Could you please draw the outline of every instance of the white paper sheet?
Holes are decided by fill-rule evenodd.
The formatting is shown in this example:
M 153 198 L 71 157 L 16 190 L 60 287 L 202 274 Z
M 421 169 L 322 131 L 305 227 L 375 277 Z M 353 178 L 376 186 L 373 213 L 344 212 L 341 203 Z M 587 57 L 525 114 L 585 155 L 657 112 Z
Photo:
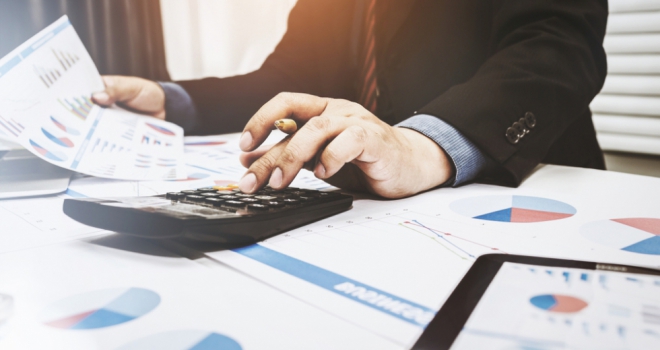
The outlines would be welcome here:
M 94 64 L 68 19 L 64 16 L 0 60 L 0 127 L 5 135 L 13 139 L 36 155 L 53 164 L 82 173 L 107 178 L 137 180 L 184 179 L 186 175 L 183 157 L 183 130 L 174 124 L 139 115 L 117 107 L 102 108 L 92 103 L 90 97 L 92 93 L 104 90 L 104 84 Z
M 69 189 L 84 196 L 101 198 L 112 197 L 150 196 L 190 189 L 214 186 L 224 186 L 238 183 L 247 170 L 239 162 L 238 157 L 241 152 L 238 146 L 238 134 L 230 135 L 199 137 L 185 137 L 185 158 L 187 175 L 187 179 L 168 181 L 125 181 L 95 178 L 90 177 L 75 179 L 70 184 Z M 311 171 L 303 170 L 295 179 L 291 186 L 296 187 L 321 190 L 330 190 L 335 188 L 324 181 L 317 179 Z M 274 133 L 267 142 L 272 143 L 276 142 L 284 135 L 279 131 Z
M 455 350 L 493 347 L 494 342 L 501 348 L 583 349 L 651 349 L 660 342 L 660 277 L 576 269 L 547 267 L 510 263 L 505 263 L 495 277 L 477 305 L 451 348 Z
M 12 296 L 15 302 L 14 315 L 8 320 L 5 339 L 0 339 L 0 347 L 27 349 L 115 349 L 121 347 L 128 349 L 188 349 L 212 335 L 211 339 L 240 346 L 218 348 L 234 349 L 402 349 L 392 343 L 266 286 L 231 269 L 219 265 L 211 269 L 184 258 L 176 257 L 148 242 L 127 237 L 106 237 L 92 242 L 72 242 L 0 256 L 0 293 Z M 125 297 L 121 302 L 117 299 L 118 294 Z M 132 289 L 134 293 L 126 296 L 125 292 Z M 70 318 L 81 313 L 86 316 Z
M 541 256 L 660 267 L 660 247 L 656 249 L 652 242 L 644 244 L 657 252 L 650 254 L 636 253 L 611 244 L 604 238 L 585 235 L 581 228 L 595 221 L 622 218 L 660 218 L 660 179 L 609 172 L 544 165 L 516 189 L 485 185 L 471 185 L 459 188 L 436 190 L 403 200 L 391 201 L 357 199 L 350 211 L 272 238 L 246 249 L 207 253 L 212 257 L 338 316 L 361 325 L 404 345 L 411 346 L 424 328 L 425 322 L 416 315 L 436 312 L 475 259 L 481 254 L 502 253 Z M 531 210 L 536 204 L 545 210 Z M 654 236 L 648 232 L 642 232 L 645 238 Z M 626 231 L 616 231 L 616 235 L 626 235 Z M 483 215 L 491 219 L 475 219 Z M 317 271 L 311 276 L 304 273 Z
M 66 216 L 61 209 L 65 198 L 72 198 L 66 194 L 57 196 L 9 200 L 0 200 L 0 254 L 43 246 L 65 241 L 73 240 L 100 234 L 106 231 L 83 225 Z

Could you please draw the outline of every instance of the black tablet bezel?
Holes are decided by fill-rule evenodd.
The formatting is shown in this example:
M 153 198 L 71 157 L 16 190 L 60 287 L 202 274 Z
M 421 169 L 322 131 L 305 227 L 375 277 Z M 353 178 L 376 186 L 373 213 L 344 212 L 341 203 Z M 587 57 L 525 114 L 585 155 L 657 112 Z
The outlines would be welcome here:
M 502 254 L 489 254 L 479 257 L 440 309 L 412 348 L 413 350 L 450 349 L 474 309 L 504 262 L 510 262 L 530 265 L 612 271 L 641 274 L 660 275 L 660 271 L 649 269 L 628 266 L 580 261 Z

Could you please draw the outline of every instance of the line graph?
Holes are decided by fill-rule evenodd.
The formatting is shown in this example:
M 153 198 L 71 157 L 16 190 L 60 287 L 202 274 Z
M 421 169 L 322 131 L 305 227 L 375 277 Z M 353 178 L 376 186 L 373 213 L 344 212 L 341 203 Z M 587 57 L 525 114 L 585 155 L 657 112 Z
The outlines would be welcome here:
M 386 294 L 396 296 L 408 302 L 427 307 L 434 311 L 448 296 L 455 285 L 479 256 L 491 253 L 507 253 L 499 245 L 498 237 L 480 223 L 470 220 L 446 219 L 436 212 L 438 205 L 406 208 L 394 202 L 379 202 L 356 200 L 352 211 L 270 238 L 247 251 L 230 251 L 211 253 L 211 257 L 219 260 L 258 279 L 268 280 L 273 286 L 341 317 L 350 317 L 352 321 L 375 332 L 405 343 L 419 335 L 386 312 L 382 312 L 382 318 L 374 318 L 373 311 L 367 311 L 359 305 L 365 303 L 350 298 L 360 285 L 366 291 L 377 291 L 378 295 Z M 336 275 L 351 281 L 350 285 L 345 282 L 320 286 L 317 277 L 325 275 Z M 279 256 L 279 260 L 294 261 L 298 263 L 279 265 L 272 261 L 264 261 L 263 251 Z M 258 268 L 259 264 L 286 272 L 287 276 L 274 277 L 267 269 Z M 311 280 L 306 280 L 306 271 L 324 271 Z M 337 300 L 332 297 L 347 288 L 345 299 Z M 311 288 L 305 293 L 299 293 L 302 288 Z M 303 287 L 302 283 L 308 283 L 309 287 Z

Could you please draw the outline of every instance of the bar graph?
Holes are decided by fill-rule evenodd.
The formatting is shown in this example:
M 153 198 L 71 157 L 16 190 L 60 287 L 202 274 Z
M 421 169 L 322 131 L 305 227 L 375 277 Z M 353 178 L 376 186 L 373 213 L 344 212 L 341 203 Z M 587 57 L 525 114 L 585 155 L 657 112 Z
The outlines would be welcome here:
M 77 55 L 59 50 L 51 49 L 52 52 L 55 57 L 60 64 L 64 71 L 68 71 L 71 67 L 81 59 L 77 56 Z
M 0 116 L 0 126 L 5 130 L 16 137 L 22 133 L 25 128 L 22 124 L 18 122 L 11 118 L 6 118 L 2 116 Z
M 34 65 L 33 67 L 36 74 L 42 83 L 48 88 L 54 85 L 58 79 L 62 77 L 62 75 L 58 69 L 54 68 L 50 68 Z
M 79 96 L 81 97 L 65 98 L 58 99 L 58 101 L 62 107 L 63 107 L 76 117 L 83 121 L 87 119 L 87 118 L 91 112 L 93 105 L 93 103 L 89 97 L 85 96 Z

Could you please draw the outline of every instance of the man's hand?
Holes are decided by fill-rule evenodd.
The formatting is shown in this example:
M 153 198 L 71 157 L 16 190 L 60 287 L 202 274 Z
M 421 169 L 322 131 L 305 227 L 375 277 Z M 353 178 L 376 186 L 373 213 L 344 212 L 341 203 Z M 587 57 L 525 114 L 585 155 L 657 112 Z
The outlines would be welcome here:
M 152 81 L 135 77 L 113 76 L 102 76 L 107 90 L 93 94 L 92 98 L 95 103 L 104 106 L 109 106 L 115 103 L 130 110 L 164 120 L 165 118 L 165 94 L 162 88 L 156 83 Z
M 288 186 L 302 167 L 312 168 L 317 177 L 341 188 L 356 190 L 365 190 L 387 198 L 398 198 L 408 196 L 440 185 L 450 178 L 452 170 L 448 156 L 434 141 L 415 131 L 408 129 L 391 127 L 358 104 L 343 100 L 324 98 L 304 94 L 281 93 L 263 106 L 250 120 L 246 126 L 240 141 L 241 150 L 248 152 L 241 155 L 241 162 L 249 168 L 239 185 L 241 190 L 247 193 L 254 192 L 267 183 L 276 190 Z M 291 118 L 304 125 L 295 133 L 271 148 L 256 149 L 268 136 L 276 119 Z

